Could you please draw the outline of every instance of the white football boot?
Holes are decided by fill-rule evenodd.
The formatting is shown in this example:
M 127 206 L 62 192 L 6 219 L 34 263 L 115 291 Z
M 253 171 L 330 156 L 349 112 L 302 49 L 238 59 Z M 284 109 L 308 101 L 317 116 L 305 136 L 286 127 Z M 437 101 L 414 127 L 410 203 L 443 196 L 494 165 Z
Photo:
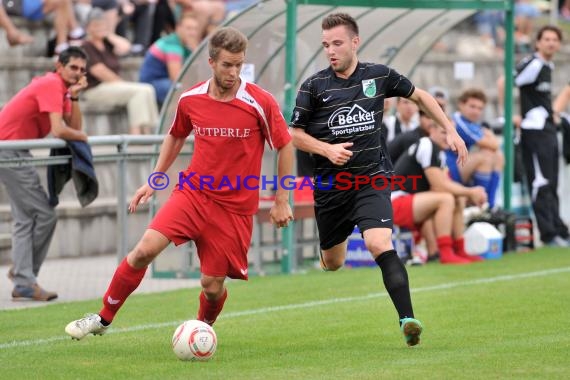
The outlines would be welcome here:
M 83 318 L 70 322 L 65 328 L 65 332 L 69 335 L 74 339 L 79 340 L 83 338 L 87 335 L 91 333 L 94 335 L 102 335 L 107 331 L 108 326 L 104 326 L 101 322 L 101 317 L 97 314 L 88 314 Z

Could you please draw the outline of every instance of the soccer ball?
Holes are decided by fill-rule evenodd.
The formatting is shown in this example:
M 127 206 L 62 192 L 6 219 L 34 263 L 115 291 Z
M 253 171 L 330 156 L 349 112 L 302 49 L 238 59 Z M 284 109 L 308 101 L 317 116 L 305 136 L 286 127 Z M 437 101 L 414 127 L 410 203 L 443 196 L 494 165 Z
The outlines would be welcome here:
M 217 345 L 217 337 L 212 327 L 204 322 L 197 320 L 187 320 L 177 327 L 172 338 L 172 347 L 175 354 L 180 360 L 189 361 L 205 361 L 210 359 L 215 353 Z

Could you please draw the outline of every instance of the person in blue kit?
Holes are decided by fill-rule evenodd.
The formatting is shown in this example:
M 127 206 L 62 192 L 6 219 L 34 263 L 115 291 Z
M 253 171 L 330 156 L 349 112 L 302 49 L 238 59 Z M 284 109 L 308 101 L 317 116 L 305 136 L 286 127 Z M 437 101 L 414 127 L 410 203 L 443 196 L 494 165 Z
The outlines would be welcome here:
M 460 137 L 464 140 L 469 151 L 469 159 L 463 167 L 456 165 L 457 154 L 450 149 L 446 150 L 447 162 L 451 179 L 466 186 L 482 186 L 486 192 L 490 209 L 496 208 L 495 200 L 500 178 L 504 165 L 504 158 L 499 141 L 491 130 L 482 126 L 481 121 L 484 108 L 487 102 L 487 98 L 483 90 L 472 88 L 464 91 L 458 99 L 458 111 L 453 114 L 452 120 Z

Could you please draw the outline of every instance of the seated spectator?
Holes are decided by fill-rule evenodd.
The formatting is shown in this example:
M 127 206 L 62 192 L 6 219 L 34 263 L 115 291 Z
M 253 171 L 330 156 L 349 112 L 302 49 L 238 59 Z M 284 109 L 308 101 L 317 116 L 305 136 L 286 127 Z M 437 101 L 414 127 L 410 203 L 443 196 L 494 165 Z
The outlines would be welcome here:
M 540 12 L 536 5 L 531 2 L 533 1 L 525 0 L 517 0 L 515 4 L 515 25 L 516 27 L 515 40 L 518 52 L 527 53 L 533 52 L 531 44 L 532 40 L 532 36 L 534 33 L 534 20 L 540 16 Z
M 110 31 L 103 11 L 97 8 L 93 8 L 89 15 L 87 23 L 87 36 L 83 46 L 89 57 L 89 62 L 87 75 L 88 81 L 88 88 L 84 94 L 85 100 L 90 103 L 112 105 L 122 105 L 127 107 L 128 118 L 131 134 L 137 134 L 147 132 L 156 127 L 158 120 L 158 111 L 154 89 L 150 84 L 126 81 L 120 76 L 120 65 L 119 56 L 129 53 L 131 45 L 129 41 L 115 34 Z
M 475 13 L 474 20 L 475 21 L 477 30 L 482 40 L 483 45 L 491 44 L 495 48 L 502 49 L 504 44 L 505 37 L 504 20 L 504 15 L 502 11 L 492 10 L 486 10 Z
M 160 38 L 164 34 L 168 34 L 173 32 L 175 28 L 176 23 L 173 9 L 170 4 L 171 0 L 157 0 L 156 7 L 154 13 L 154 19 L 152 22 L 153 28 L 150 42 L 151 44 Z
M 17 29 L 6 12 L 4 8 L 0 2 L 0 27 L 5 30 L 7 40 L 10 46 L 14 46 L 19 45 L 28 44 L 33 42 L 33 38 L 29 35 Z
M 225 9 L 227 13 L 228 17 L 232 17 L 236 15 L 240 12 L 244 10 L 248 7 L 256 3 L 259 0 L 225 0 Z
M 116 24 L 115 33 L 126 38 L 129 36 L 129 28 L 133 29 L 133 36 L 131 50 L 131 55 L 138 56 L 143 56 L 152 43 L 153 43 L 165 34 L 173 33 L 176 24 L 173 6 L 173 1 L 169 0 L 117 0 L 119 4 L 119 12 Z M 98 1 L 110 1 L 108 0 L 95 0 Z
M 448 108 L 448 104 L 449 96 L 448 91 L 443 88 L 435 86 L 430 88 L 429 88 L 428 92 L 432 95 L 440 106 L 446 113 L 450 111 L 446 108 Z
M 428 136 L 433 123 L 433 120 L 426 114 L 423 111 L 419 110 L 419 122 L 418 127 L 412 130 L 398 134 L 394 139 L 387 144 L 387 150 L 392 162 L 395 163 L 402 154 L 412 145 L 418 141 L 422 137 Z M 433 96 L 444 112 L 446 111 L 447 101 L 448 96 L 446 91 L 438 87 L 432 87 L 427 91 Z
M 140 69 L 140 81 L 146 83 L 150 84 L 154 87 L 158 104 L 162 105 L 169 91 L 173 84 L 177 79 L 182 69 L 184 62 L 197 47 L 201 41 L 198 22 L 192 14 L 185 14 L 178 22 L 175 32 L 161 38 L 154 43 L 147 52 Z
M 420 110 L 419 113 L 419 126 L 415 129 L 407 132 L 401 133 L 395 137 L 392 141 L 387 144 L 387 149 L 392 162 L 396 162 L 401 155 L 411 146 L 419 141 L 421 138 L 429 135 L 429 131 L 434 122 L 427 114 Z
M 433 226 L 440 255 L 440 262 L 444 264 L 466 264 L 472 261 L 477 261 L 481 258 L 469 256 L 465 251 L 463 236 L 464 229 L 463 212 L 466 197 L 475 204 L 482 205 L 487 199 L 486 193 L 482 187 L 466 187 L 451 180 L 445 172 L 445 155 L 442 150 L 449 148 L 446 139 L 446 131 L 432 123 L 429 129 L 429 137 L 423 137 L 399 158 L 395 164 L 394 170 L 397 175 L 406 177 L 403 185 L 395 184 L 392 199 L 394 224 L 411 230 L 418 230 L 424 222 L 433 220 Z
M 490 129 L 484 128 L 481 124 L 481 118 L 487 99 L 483 91 L 478 89 L 469 89 L 460 94 L 458 105 L 459 111 L 453 114 L 452 118 L 458 132 L 470 151 L 468 161 L 462 166 L 457 166 L 457 154 L 450 149 L 446 150 L 447 160 L 450 175 L 453 180 L 468 186 L 481 186 L 486 189 L 490 208 L 495 208 L 495 198 L 504 164 L 504 160 L 499 141 Z
M 418 125 L 418 108 L 415 103 L 408 99 L 399 97 L 396 103 L 396 114 L 384 118 L 383 124 L 384 124 L 386 133 L 385 137 L 387 143 L 391 142 L 398 134 L 415 129 Z
M 91 9 L 95 8 L 99 8 L 103 10 L 107 19 L 108 25 L 110 25 L 111 30 L 115 30 L 116 27 L 119 22 L 119 2 L 124 0 L 74 0 L 74 9 L 78 20 L 81 25 L 86 25 L 87 18 Z
M 398 135 L 388 144 L 387 148 L 392 162 L 395 163 L 410 147 L 416 143 L 423 137 L 429 136 L 430 130 L 434 125 L 434 121 L 426 114 L 420 110 L 419 113 L 419 127 L 411 131 L 405 132 Z M 434 232 L 433 221 L 431 220 L 426 220 L 422 225 L 420 233 L 420 236 L 425 239 L 426 246 L 428 253 L 428 260 L 439 255 Z
M 69 40 L 78 40 L 82 38 L 85 33 L 83 29 L 79 24 L 75 16 L 71 0 L 23 0 L 23 12 L 22 17 L 31 21 L 37 21 L 44 20 L 48 14 L 53 13 L 55 34 L 55 53 L 56 55 L 69 47 Z
M 196 15 L 196 19 L 201 22 L 200 29 L 204 31 L 205 33 L 202 38 L 209 34 L 224 21 L 226 14 L 225 2 L 222 0 L 174 0 L 175 3 L 180 6 L 181 10 L 179 14 L 189 13 L 193 13 Z
M 131 24 L 134 32 L 132 41 L 131 52 L 132 55 L 142 56 L 153 41 L 151 41 L 154 27 L 154 19 L 157 2 L 157 0 L 121 0 L 121 19 L 115 31 L 117 34 L 126 38 L 128 34 L 128 29 Z

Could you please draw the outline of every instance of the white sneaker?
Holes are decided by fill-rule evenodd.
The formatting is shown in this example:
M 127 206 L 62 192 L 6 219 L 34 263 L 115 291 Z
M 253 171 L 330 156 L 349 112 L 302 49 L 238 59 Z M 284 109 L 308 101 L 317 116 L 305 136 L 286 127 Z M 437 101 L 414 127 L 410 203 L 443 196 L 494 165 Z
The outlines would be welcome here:
M 546 243 L 546 246 L 555 247 L 566 247 L 564 248 L 570 247 L 570 242 L 566 239 L 563 238 L 559 236 L 555 236 L 550 242 Z
M 411 266 L 420 266 L 424 264 L 424 262 L 421 258 L 417 256 L 413 256 L 412 258 L 407 260 L 406 263 L 406 265 Z
M 104 326 L 101 322 L 101 317 L 97 314 L 87 314 L 84 318 L 70 322 L 65 328 L 65 332 L 69 335 L 74 339 L 79 340 L 83 338 L 87 335 L 91 333 L 94 335 L 102 335 L 107 331 L 108 326 Z
M 489 208 L 489 205 L 490 204 L 486 203 L 481 206 L 476 206 L 466 207 L 463 212 L 463 216 L 465 224 L 467 224 L 470 220 L 474 218 L 479 217 L 485 214 Z

